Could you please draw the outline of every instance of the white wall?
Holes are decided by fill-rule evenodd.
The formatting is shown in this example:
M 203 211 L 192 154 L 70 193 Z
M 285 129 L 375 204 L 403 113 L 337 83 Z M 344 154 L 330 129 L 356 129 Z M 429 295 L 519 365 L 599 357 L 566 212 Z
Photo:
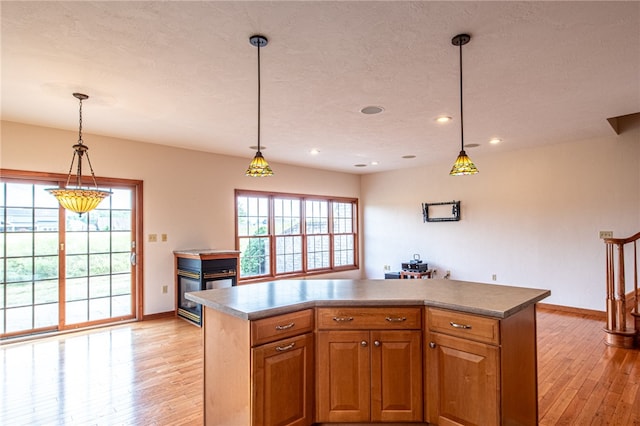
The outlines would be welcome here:
M 551 289 L 553 295 L 544 302 L 561 305 L 605 311 L 605 245 L 599 238 L 599 230 L 614 231 L 614 237 L 623 238 L 640 231 L 640 124 L 631 131 L 598 140 L 589 140 L 501 154 L 490 154 L 490 147 L 486 147 L 483 156 L 473 149 L 467 150 L 481 172 L 473 176 L 448 176 L 456 151 L 452 148 L 451 164 L 369 175 L 362 178 L 362 195 L 364 254 L 366 261 L 365 275 L 370 278 L 384 277 L 384 264 L 396 271 L 416 253 L 442 276 L 447 269 L 455 279 L 493 283 L 491 275 L 496 274 L 498 284 Z M 461 218 L 459 222 L 423 223 L 421 203 L 461 200 Z M 628 279 L 627 292 L 633 284 Z
M 235 249 L 234 206 L 234 189 L 244 189 L 352 197 L 360 197 L 360 178 L 355 175 L 323 171 L 270 163 L 276 175 L 268 179 L 250 178 L 244 175 L 252 154 L 248 150 L 246 158 L 230 157 L 88 134 L 84 132 L 83 139 L 89 147 L 93 167 L 97 176 L 143 180 L 144 260 L 144 314 L 150 314 L 174 310 L 173 251 L 177 249 L 202 248 Z M 73 153 L 71 146 L 77 141 L 77 133 L 3 121 L 1 130 L 0 157 L 0 168 L 67 174 Z M 146 236 L 151 233 L 168 235 L 168 242 L 148 243 Z M 324 275 L 324 277 L 360 278 L 361 271 L 350 271 L 345 273 Z M 161 294 L 162 285 L 169 285 L 169 294 Z

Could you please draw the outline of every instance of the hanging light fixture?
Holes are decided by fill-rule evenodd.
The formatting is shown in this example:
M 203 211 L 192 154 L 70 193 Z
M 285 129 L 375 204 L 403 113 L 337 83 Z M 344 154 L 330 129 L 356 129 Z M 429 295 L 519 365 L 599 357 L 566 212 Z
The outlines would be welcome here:
M 273 176 L 273 172 L 261 153 L 260 136 L 260 98 L 261 94 L 260 75 L 260 48 L 266 46 L 268 42 L 267 38 L 261 35 L 254 35 L 250 37 L 250 42 L 252 45 L 257 47 L 258 67 L 258 138 L 257 151 L 246 172 L 246 176 L 257 177 Z
M 467 34 L 459 34 L 452 38 L 452 45 L 460 47 L 459 51 L 460 75 L 460 110 L 461 132 L 461 150 L 450 172 L 450 175 L 464 175 L 477 174 L 478 170 L 466 153 L 464 149 L 463 111 L 463 96 L 462 73 L 462 46 L 466 44 L 470 41 L 471 36 Z
M 88 147 L 84 143 L 82 137 L 82 101 L 88 99 L 87 95 L 79 93 L 73 93 L 73 96 L 79 100 L 79 136 L 78 143 L 73 145 L 74 153 L 69 171 L 65 188 L 51 188 L 46 190 L 56 197 L 63 208 L 81 214 L 90 211 L 96 208 L 103 199 L 112 193 L 109 191 L 99 190 L 97 184 L 92 166 L 89 158 Z M 86 187 L 82 188 L 82 162 L 85 154 L 91 173 L 95 189 L 91 189 Z M 74 163 L 77 155 L 78 159 L 76 173 L 76 186 L 69 189 Z

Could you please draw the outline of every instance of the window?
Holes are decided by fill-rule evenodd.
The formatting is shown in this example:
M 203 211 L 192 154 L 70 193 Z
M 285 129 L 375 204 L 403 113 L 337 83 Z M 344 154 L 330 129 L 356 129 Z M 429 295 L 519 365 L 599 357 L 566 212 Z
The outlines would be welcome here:
M 241 253 L 240 260 L 240 279 L 251 279 L 312 274 L 357 268 L 357 199 L 348 199 L 236 190 L 236 246 Z

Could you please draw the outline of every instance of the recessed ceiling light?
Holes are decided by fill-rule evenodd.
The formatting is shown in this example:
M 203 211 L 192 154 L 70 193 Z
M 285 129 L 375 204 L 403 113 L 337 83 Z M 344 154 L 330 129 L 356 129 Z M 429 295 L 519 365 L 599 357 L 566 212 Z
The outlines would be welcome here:
M 414 155 L 405 155 L 401 157 L 404 159 L 412 159 L 417 157 Z
M 371 164 L 373 166 L 380 164 L 377 162 L 379 161 L 371 161 L 370 165 Z
M 320 151 L 319 150 L 314 148 L 315 149 L 311 149 L 310 152 L 311 155 L 315 155 L 319 154 Z
M 474 144 L 465 144 L 465 147 L 468 148 L 475 148 L 480 146 L 480 144 L 476 143 L 472 143 Z
M 360 111 L 361 113 L 369 115 L 376 114 L 383 112 L 385 110 L 381 107 L 377 106 L 366 106 L 368 107 L 363 107 Z
M 364 164 L 360 163 L 362 164 L 355 164 L 354 167 L 366 167 L 367 165 L 368 164 Z
M 254 146 L 250 146 L 249 149 L 253 150 L 257 150 L 258 148 L 258 146 L 256 145 Z M 267 149 L 267 147 L 263 145 L 262 146 L 261 144 L 260 149 L 263 150 Z
M 502 140 L 498 138 L 493 138 L 488 142 L 491 144 L 499 144 Z
M 452 117 L 448 116 L 438 116 L 436 119 L 437 122 L 442 123 L 446 123 L 451 121 L 452 119 Z

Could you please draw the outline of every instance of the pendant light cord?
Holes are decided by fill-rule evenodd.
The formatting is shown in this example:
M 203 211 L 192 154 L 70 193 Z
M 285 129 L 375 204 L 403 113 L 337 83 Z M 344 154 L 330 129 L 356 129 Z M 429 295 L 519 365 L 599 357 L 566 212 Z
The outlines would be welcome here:
M 460 78 L 460 109 L 461 127 L 460 125 L 461 131 L 461 151 L 464 151 L 464 140 L 463 117 L 463 86 L 462 63 L 462 47 L 463 43 L 460 41 L 459 50 L 459 56 Z
M 261 113 L 260 115 L 261 107 L 261 87 L 260 64 L 260 46 L 262 42 L 258 41 L 257 46 L 258 68 L 258 153 L 261 153 L 260 146 L 261 148 L 260 139 L 260 133 L 261 123 L 260 119 Z

